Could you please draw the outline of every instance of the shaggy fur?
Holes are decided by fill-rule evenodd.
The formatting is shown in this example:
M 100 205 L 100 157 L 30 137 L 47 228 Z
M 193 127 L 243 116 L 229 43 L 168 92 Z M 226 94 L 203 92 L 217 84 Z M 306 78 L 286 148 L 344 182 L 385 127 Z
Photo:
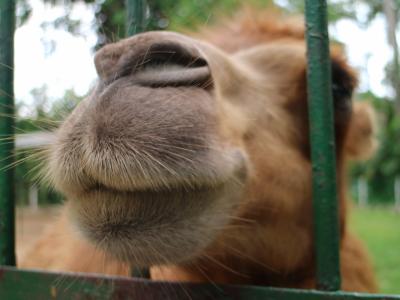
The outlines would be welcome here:
M 203 30 L 197 39 L 171 32 L 149 32 L 106 46 L 97 53 L 95 59 L 99 80 L 94 90 L 74 111 L 57 132 L 55 141 L 50 150 L 48 169 L 50 181 L 69 199 L 59 225 L 54 226 L 29 254 L 24 266 L 64 270 L 128 274 L 127 265 L 151 267 L 151 275 L 153 279 L 262 285 L 307 288 L 315 287 L 315 268 L 311 205 L 311 168 L 308 129 L 304 29 L 296 22 L 252 12 L 222 26 Z M 366 158 L 374 149 L 372 113 L 368 106 L 352 103 L 352 93 L 356 83 L 355 75 L 337 50 L 332 50 L 332 68 L 340 210 L 342 289 L 352 291 L 376 291 L 376 285 L 367 255 L 359 241 L 349 233 L 346 224 L 346 195 L 345 168 L 347 159 Z M 69 227 L 70 219 L 76 230 Z

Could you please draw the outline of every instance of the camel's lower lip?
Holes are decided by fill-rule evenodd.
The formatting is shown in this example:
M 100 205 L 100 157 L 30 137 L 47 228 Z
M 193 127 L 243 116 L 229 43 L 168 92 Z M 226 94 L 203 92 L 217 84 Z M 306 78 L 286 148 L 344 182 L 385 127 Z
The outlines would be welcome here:
M 241 187 L 230 181 L 216 186 L 190 187 L 185 186 L 161 190 L 119 191 L 98 185 L 69 202 L 72 219 L 86 238 L 108 253 L 120 260 L 130 262 L 140 266 L 181 260 L 203 248 L 211 241 L 214 235 L 215 228 L 219 228 L 227 222 L 227 217 L 233 209 L 237 199 L 223 200 L 227 190 L 232 190 L 231 184 L 237 190 Z M 232 197 L 236 198 L 239 193 L 235 192 Z M 163 253 L 162 257 L 157 256 L 158 252 Z M 156 254 L 150 249 L 157 249 Z
M 70 215 L 73 222 L 79 230 L 87 239 L 119 260 L 125 261 L 140 266 L 146 266 L 181 261 L 196 255 L 210 243 L 211 243 L 221 228 L 225 226 L 239 203 L 247 173 L 245 161 L 240 156 L 227 167 L 230 172 L 224 172 L 220 174 L 211 173 L 209 177 L 198 175 L 199 181 L 195 185 L 192 178 L 177 180 L 165 177 L 157 181 L 165 185 L 144 185 L 132 184 L 132 189 L 121 188 L 115 180 L 105 184 L 100 180 L 95 181 L 86 188 L 69 197 Z M 161 258 L 158 253 L 162 253 Z

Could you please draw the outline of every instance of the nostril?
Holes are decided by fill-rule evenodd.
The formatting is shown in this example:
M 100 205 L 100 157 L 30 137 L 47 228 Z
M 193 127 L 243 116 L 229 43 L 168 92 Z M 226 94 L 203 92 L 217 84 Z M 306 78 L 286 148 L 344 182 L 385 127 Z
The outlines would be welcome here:
M 211 73 L 209 68 L 208 63 L 196 46 L 195 42 L 185 37 L 178 34 L 163 32 L 147 32 L 117 43 L 108 45 L 99 50 L 95 57 L 95 62 L 96 68 L 102 82 L 107 85 L 123 77 L 128 77 L 133 84 L 152 87 L 175 86 L 199 86 L 203 88 L 208 88 L 212 87 Z
M 205 88 L 211 87 L 211 75 L 206 60 L 183 46 L 175 43 L 165 42 L 163 43 L 157 43 L 150 45 L 148 49 L 144 52 L 137 54 L 131 64 L 131 73 L 126 75 L 132 75 L 133 82 L 138 85 L 154 87 L 175 86 L 199 86 Z
M 170 65 L 176 65 L 188 68 L 197 68 L 207 66 L 207 62 L 201 57 L 193 53 L 181 45 L 174 43 L 165 43 L 158 43 L 150 45 L 148 49 L 144 52 L 137 55 L 135 61 L 133 61 L 134 65 L 134 72 L 149 66 Z

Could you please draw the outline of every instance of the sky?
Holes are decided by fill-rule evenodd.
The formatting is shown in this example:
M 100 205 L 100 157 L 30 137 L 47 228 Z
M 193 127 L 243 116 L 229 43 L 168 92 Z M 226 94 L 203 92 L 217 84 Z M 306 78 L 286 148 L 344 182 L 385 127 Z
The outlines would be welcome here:
M 97 40 L 96 34 L 93 30 L 94 14 L 93 10 L 82 4 L 75 5 L 72 14 L 72 18 L 80 19 L 82 23 L 81 31 L 85 36 L 75 36 L 61 29 L 44 28 L 40 25 L 44 22 L 50 22 L 64 14 L 62 8 L 43 4 L 41 0 L 29 0 L 34 12 L 28 22 L 16 30 L 15 37 L 15 96 L 17 101 L 28 103 L 32 102 L 31 90 L 47 85 L 49 98 L 61 99 L 66 89 L 74 89 L 77 94 L 82 95 L 86 94 L 96 78 L 96 73 L 94 67 L 92 50 Z M 49 54 L 49 48 L 54 40 L 56 46 L 53 52 Z
M 28 0 L 34 11 L 28 22 L 16 30 L 15 39 L 15 94 L 17 102 L 27 104 L 24 113 L 29 113 L 29 105 L 34 100 L 30 92 L 45 85 L 48 87 L 47 94 L 50 99 L 60 99 L 67 89 L 73 89 L 77 95 L 85 95 L 93 85 L 96 79 L 96 74 L 93 62 L 93 54 L 92 50 L 97 40 L 93 27 L 95 21 L 93 8 L 79 3 L 72 9 L 72 18 L 81 20 L 81 26 L 80 31 L 84 36 L 75 36 L 61 29 L 55 29 L 51 27 L 43 28 L 42 23 L 52 21 L 63 14 L 63 8 L 43 4 L 41 0 Z M 378 17 L 368 28 L 360 28 L 355 22 L 347 20 L 340 21 L 334 26 L 330 26 L 330 33 L 335 38 L 346 45 L 346 51 L 351 65 L 359 71 L 360 77 L 360 91 L 364 91 L 370 88 L 374 93 L 380 96 L 392 95 L 390 89 L 382 83 L 385 75 L 384 70 L 386 64 L 392 55 L 385 35 L 385 23 L 382 17 Z M 357 10 L 361 14 L 366 11 L 361 5 Z M 52 52 L 48 50 L 56 45 Z M 277 0 L 277 2 L 286 2 L 283 0 Z

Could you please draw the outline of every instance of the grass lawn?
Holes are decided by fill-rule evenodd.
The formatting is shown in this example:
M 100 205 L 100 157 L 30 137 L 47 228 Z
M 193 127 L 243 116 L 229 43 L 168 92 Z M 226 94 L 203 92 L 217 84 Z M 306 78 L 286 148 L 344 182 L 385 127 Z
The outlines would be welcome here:
M 353 207 L 351 215 L 350 225 L 353 230 L 366 244 L 373 260 L 379 283 L 381 293 L 393 293 L 400 294 L 400 213 L 396 213 L 389 208 L 382 207 L 360 208 Z

